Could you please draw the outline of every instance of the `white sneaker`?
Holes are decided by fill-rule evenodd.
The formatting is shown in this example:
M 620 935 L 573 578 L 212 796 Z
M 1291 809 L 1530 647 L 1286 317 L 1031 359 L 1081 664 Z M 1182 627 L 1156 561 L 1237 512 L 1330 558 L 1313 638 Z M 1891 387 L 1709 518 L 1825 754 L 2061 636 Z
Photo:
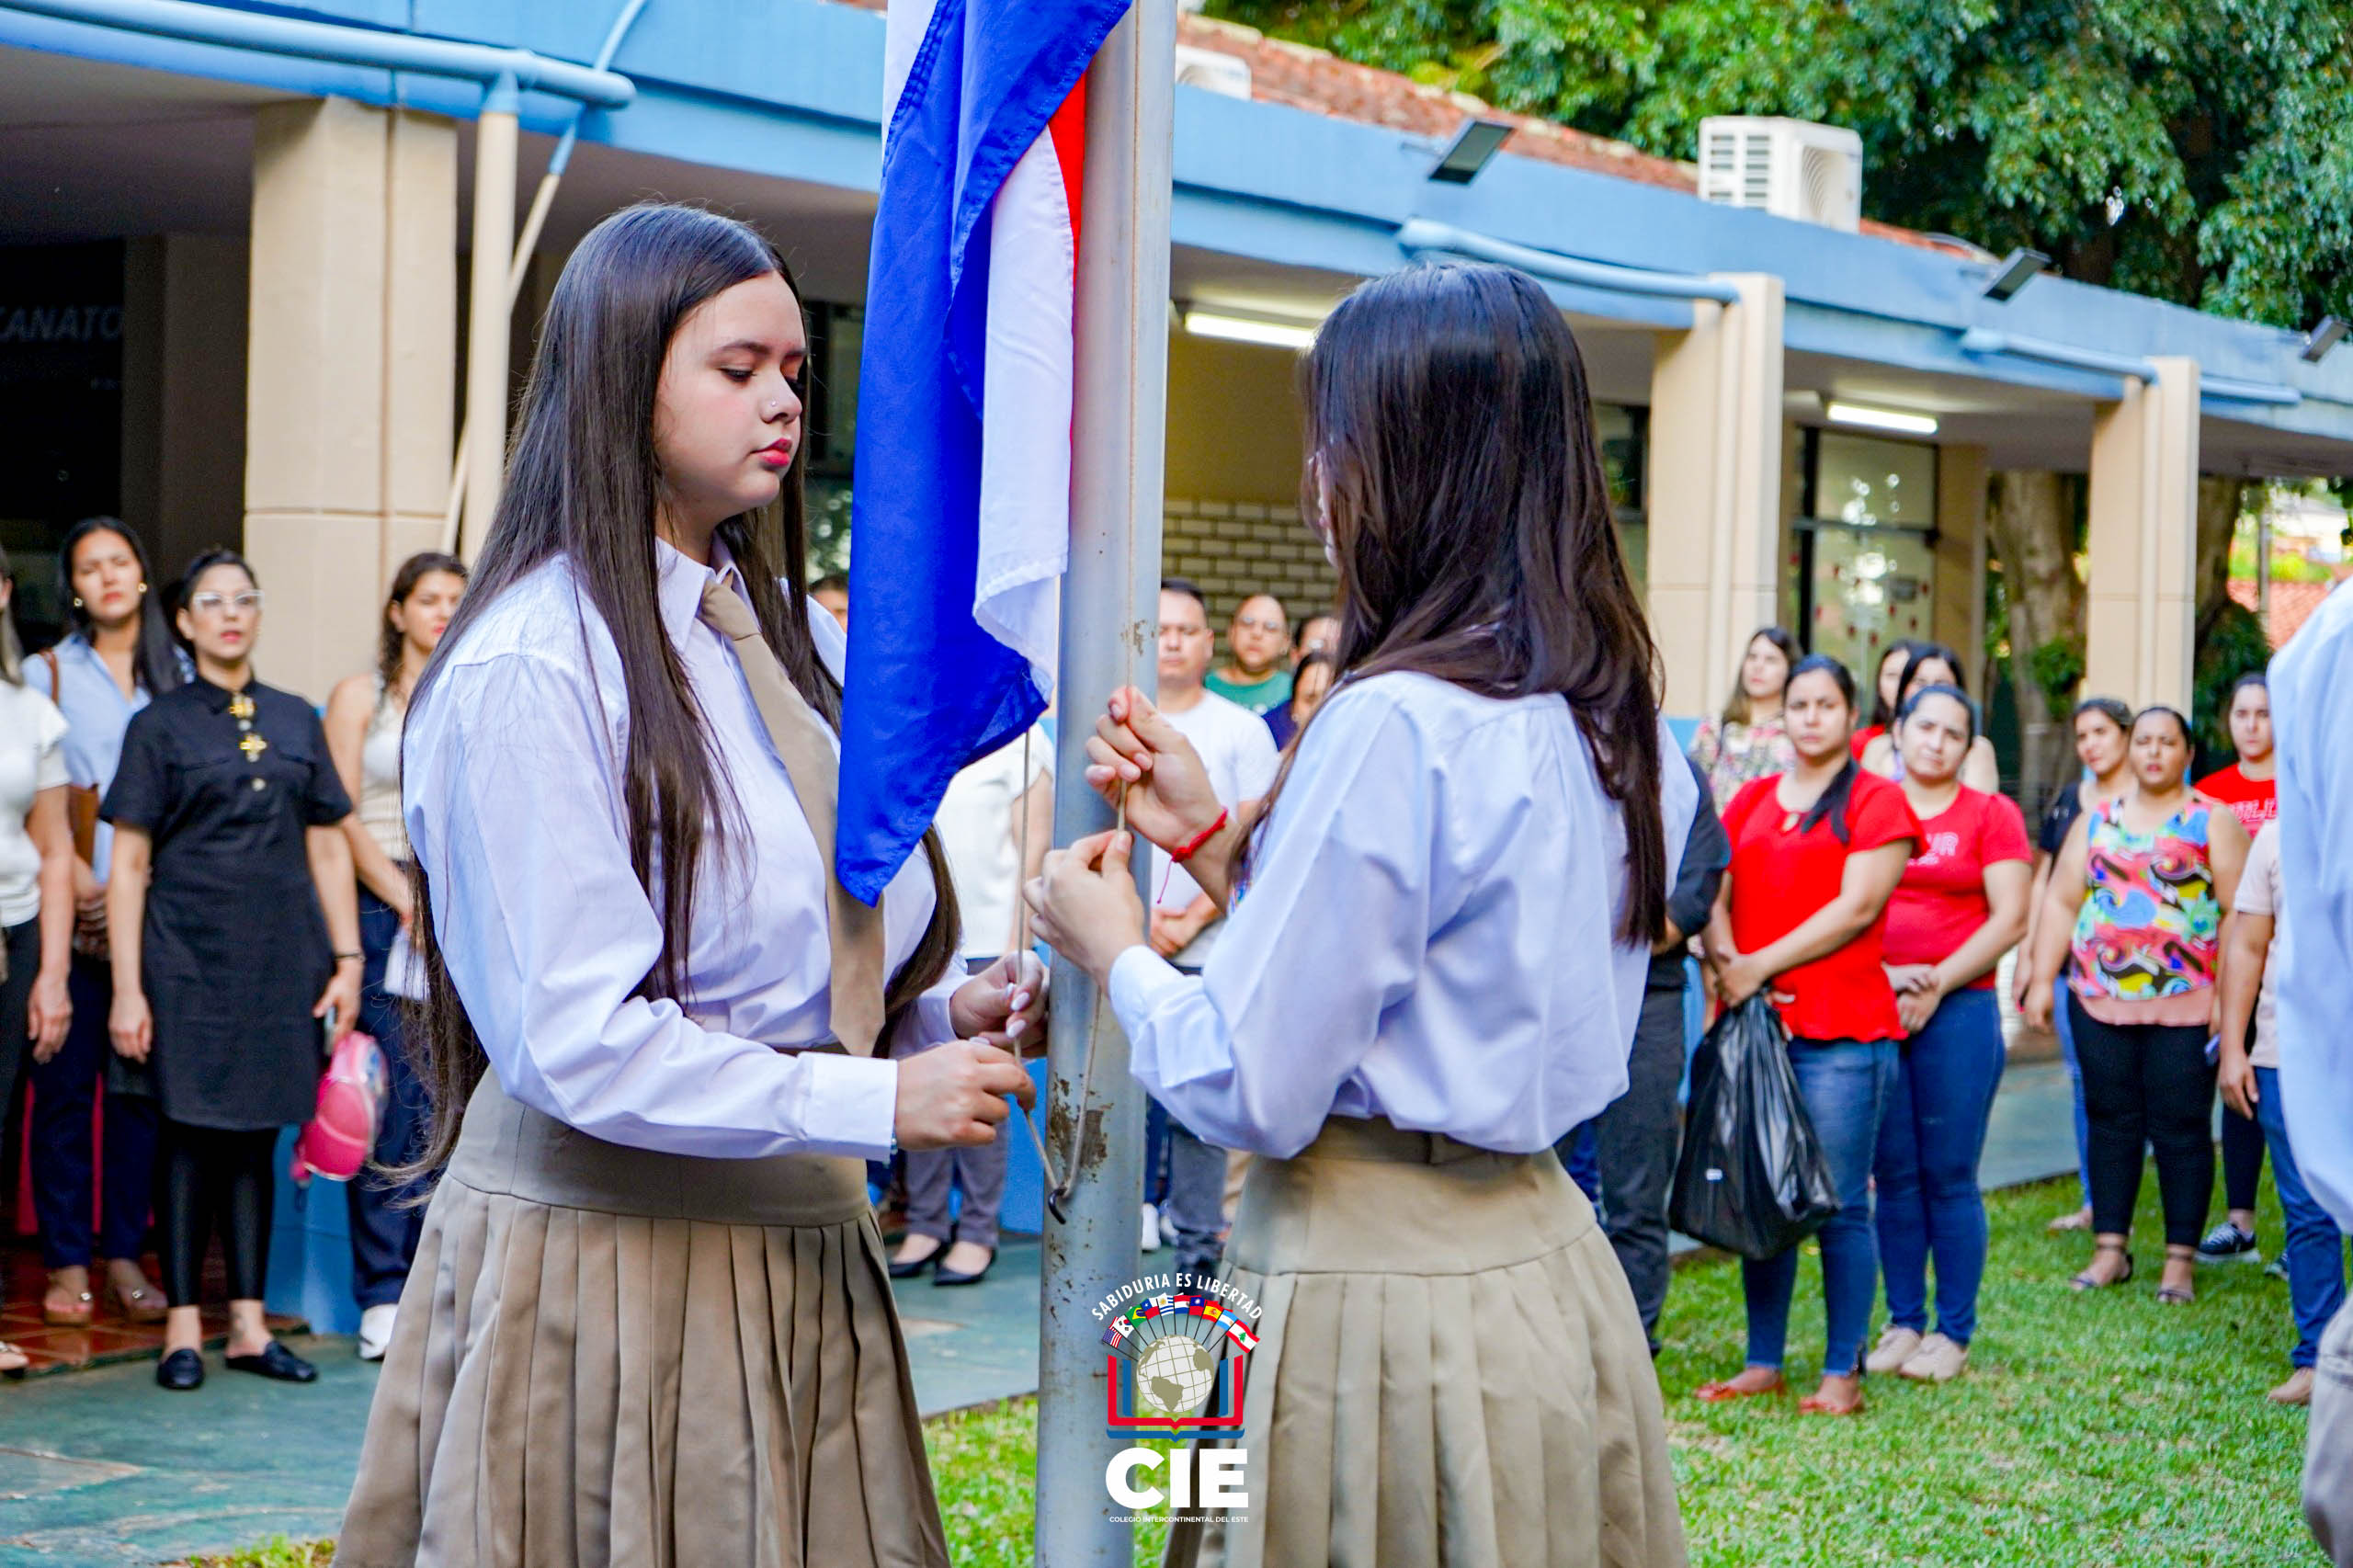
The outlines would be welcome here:
M 367 1361 L 381 1360 L 386 1353 L 393 1333 L 397 1310 L 397 1303 L 383 1303 L 364 1308 L 358 1332 L 358 1358 Z
M 1891 1324 L 1882 1333 L 1876 1346 L 1866 1358 L 1865 1369 L 1869 1373 L 1881 1374 L 1893 1372 L 1904 1367 L 1923 1344 L 1923 1336 L 1915 1330 Z
M 1162 1237 L 1162 1223 L 1155 1206 L 1148 1201 L 1141 1205 L 1141 1249 L 1147 1253 L 1157 1250 L 1164 1244 Z
M 1943 1383 L 1952 1381 L 1965 1369 L 1968 1358 L 1967 1346 L 1939 1333 L 1932 1333 L 1921 1340 L 1915 1352 L 1898 1368 L 1899 1375 L 1909 1380 Z

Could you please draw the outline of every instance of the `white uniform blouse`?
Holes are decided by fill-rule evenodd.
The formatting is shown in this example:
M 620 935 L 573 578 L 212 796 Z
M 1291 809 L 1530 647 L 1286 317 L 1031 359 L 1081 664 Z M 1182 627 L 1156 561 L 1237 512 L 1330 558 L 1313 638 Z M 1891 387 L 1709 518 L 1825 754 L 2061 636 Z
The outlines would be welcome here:
M 1586 744 L 1562 698 L 1485 699 L 1429 676 L 1397 673 L 1349 684 L 1333 695 L 1306 733 L 1224 936 L 1199 977 L 1184 977 L 1144 947 L 1121 954 L 1110 975 L 1111 1004 L 1131 1039 L 1133 1072 L 1176 1119 L 1211 1143 L 1288 1158 L 1312 1142 L 1327 1116 L 1375 1117 L 1505 1153 L 1542 1151 L 1622 1094 L 1650 953 L 1615 939 L 1627 889 L 1622 812 L 1602 791 Z M 1667 867 L 1677 865 L 1698 794 L 1689 768 L 1663 767 Z
M 629 716 L 618 653 L 601 618 L 560 557 L 517 582 L 447 651 L 425 705 L 405 724 L 404 804 L 412 849 L 430 878 L 434 924 L 450 977 L 506 1092 L 521 1102 L 607 1142 L 696 1156 L 754 1157 L 793 1152 L 881 1158 L 892 1142 L 897 1069 L 889 1060 L 795 1051 L 829 1038 L 829 958 L 824 861 L 727 641 L 698 618 L 702 586 L 712 572 L 658 543 L 660 618 L 685 665 L 739 811 L 724 826 L 725 856 L 706 851 L 689 940 L 686 1003 L 631 994 L 660 953 L 661 920 L 630 866 L 620 771 Z M 892 881 L 884 899 L 888 964 L 894 970 L 915 949 L 934 908 L 935 892 L 920 855 Z M 961 976 L 954 971 L 914 1007 L 890 1046 L 902 1054 L 951 1039 L 947 1001 Z M 808 615 L 821 654 L 839 671 L 845 644 L 830 615 Z M 722 554 L 714 567 L 740 584 Z

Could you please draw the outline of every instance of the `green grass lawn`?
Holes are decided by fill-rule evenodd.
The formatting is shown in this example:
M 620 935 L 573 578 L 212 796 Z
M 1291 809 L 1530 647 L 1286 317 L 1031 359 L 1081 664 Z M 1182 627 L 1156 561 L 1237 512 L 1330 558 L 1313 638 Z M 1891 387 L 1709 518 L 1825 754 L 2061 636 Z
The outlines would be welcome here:
M 2077 1297 L 2063 1281 L 2089 1256 L 2086 1238 L 2046 1236 L 2042 1222 L 2073 1199 L 2072 1183 L 2012 1190 L 1991 1199 L 1994 1243 L 1970 1370 L 1941 1390 L 1874 1378 L 1866 1416 L 1853 1421 L 1799 1419 L 1792 1400 L 1703 1407 L 1688 1391 L 1739 1366 L 1744 1340 L 1738 1267 L 1725 1259 L 1697 1261 L 1676 1274 L 1659 1371 L 1668 1405 L 1682 1504 L 1694 1562 L 1705 1565 L 1918 1565 L 2309 1564 L 2318 1561 L 2297 1506 L 2304 1414 L 2270 1406 L 2261 1393 L 2286 1375 L 2292 1335 L 2285 1285 L 2245 1265 L 2201 1270 L 2199 1301 L 2180 1309 L 2154 1301 L 2162 1236 L 2153 1179 L 2144 1185 L 2136 1279 L 2120 1289 Z M 976 1568 L 1029 1568 L 1035 1406 L 1026 1399 L 930 1422 L 932 1461 L 955 1562 Z M 1804 1392 L 1820 1371 L 1819 1268 L 1808 1261 L 1793 1311 L 1790 1381 Z M 237 1568 L 309 1568 L 309 1560 L 283 1545 L 224 1561 Z M 2276 1203 L 2267 1184 L 2261 1230 L 2268 1247 L 2281 1234 Z M 1156 1562 L 1161 1530 L 1139 1529 L 1138 1563 Z

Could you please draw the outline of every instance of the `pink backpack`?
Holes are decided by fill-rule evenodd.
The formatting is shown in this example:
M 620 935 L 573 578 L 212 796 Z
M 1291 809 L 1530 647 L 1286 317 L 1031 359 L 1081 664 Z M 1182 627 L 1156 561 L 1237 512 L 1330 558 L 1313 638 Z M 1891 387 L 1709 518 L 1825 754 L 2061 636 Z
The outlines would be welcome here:
M 372 1149 L 388 1094 L 388 1074 L 381 1047 L 372 1037 L 353 1030 L 335 1046 L 327 1072 L 320 1082 L 315 1113 L 296 1142 L 290 1176 L 300 1186 L 314 1175 L 337 1182 L 348 1181 L 359 1173 Z

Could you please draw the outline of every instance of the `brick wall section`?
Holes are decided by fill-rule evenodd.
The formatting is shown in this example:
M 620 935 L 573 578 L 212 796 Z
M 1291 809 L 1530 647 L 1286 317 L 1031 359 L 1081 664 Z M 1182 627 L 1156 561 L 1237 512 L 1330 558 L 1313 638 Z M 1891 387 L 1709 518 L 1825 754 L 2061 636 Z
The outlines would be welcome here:
M 1336 580 L 1312 532 L 1302 524 L 1295 507 L 1260 503 L 1170 498 L 1164 505 L 1164 574 L 1188 578 L 1202 588 L 1210 602 L 1210 623 L 1222 633 L 1239 604 L 1252 594 L 1269 591 L 1281 599 L 1295 626 L 1303 615 L 1330 608 L 1336 598 Z

